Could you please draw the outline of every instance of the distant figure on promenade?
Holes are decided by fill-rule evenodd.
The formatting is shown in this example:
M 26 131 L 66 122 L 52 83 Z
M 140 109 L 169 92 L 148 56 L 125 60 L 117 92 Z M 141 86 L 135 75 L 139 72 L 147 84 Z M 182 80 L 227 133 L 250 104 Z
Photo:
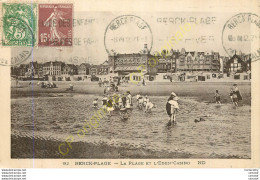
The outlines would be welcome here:
M 120 84 L 120 78 L 118 78 L 117 85 L 118 87 Z
M 220 99 L 220 95 L 218 91 L 217 89 L 214 97 L 215 97 L 215 100 L 216 104 L 221 104 Z
M 176 117 L 177 111 L 179 108 L 178 102 L 178 98 L 176 94 L 173 92 L 172 92 L 166 104 L 166 109 L 168 116 L 169 114 L 170 119 L 167 125 L 169 126 L 173 123 L 174 124 L 176 124 Z
M 142 83 L 144 87 L 146 84 L 144 77 L 143 80 L 143 82 Z
M 17 77 L 15 81 L 16 81 L 16 87 L 20 87 L 20 83 L 19 82 Z
M 73 91 L 73 85 L 71 84 L 69 84 L 69 88 L 68 88 L 64 91 Z M 48 83 L 43 83 L 42 87 L 44 87 L 49 88 L 47 87 L 51 85 Z
M 70 90 L 73 91 L 73 85 L 72 84 L 68 85 L 70 86 Z
M 99 82 L 98 83 L 100 88 L 102 85 L 102 80 L 103 79 L 99 78 Z

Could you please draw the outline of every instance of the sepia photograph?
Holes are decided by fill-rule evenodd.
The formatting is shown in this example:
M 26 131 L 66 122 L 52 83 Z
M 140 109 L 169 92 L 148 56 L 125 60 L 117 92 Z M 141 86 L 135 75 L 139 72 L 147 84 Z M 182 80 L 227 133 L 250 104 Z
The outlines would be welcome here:
M 196 2 L 164 1 L 160 2 L 150 1 L 126 1 L 121 3 L 113 0 L 109 2 L 101 0 L 92 1 L 70 0 L 63 1 L 57 0 L 51 2 L 47 0 L 29 1 L 23 0 L 19 2 L 10 0 L 0 2 L 0 97 L 1 101 L 0 112 L 1 116 L 0 127 L 1 142 L 0 167 L 21 168 L 178 168 L 258 168 L 260 163 L 259 98 L 260 23 L 259 2 L 252 0 L 245 2 L 225 1 L 210 3 L 203 0 Z
M 251 159 L 251 64 L 260 54 L 251 53 L 250 41 L 259 41 L 259 34 L 249 34 L 252 25 L 259 27 L 260 20 L 258 16 L 250 13 L 239 14 L 197 13 L 176 12 L 162 13 L 130 13 L 125 14 L 112 12 L 91 12 L 74 13 L 74 19 L 70 16 L 72 5 L 50 5 L 39 4 L 38 39 L 39 47 L 34 48 L 28 61 L 20 52 L 31 51 L 20 46 L 11 50 L 12 60 L 22 62 L 11 67 L 11 158 L 54 158 L 149 159 L 177 158 L 188 159 L 193 158 L 220 159 Z M 62 47 L 70 44 L 74 47 Z

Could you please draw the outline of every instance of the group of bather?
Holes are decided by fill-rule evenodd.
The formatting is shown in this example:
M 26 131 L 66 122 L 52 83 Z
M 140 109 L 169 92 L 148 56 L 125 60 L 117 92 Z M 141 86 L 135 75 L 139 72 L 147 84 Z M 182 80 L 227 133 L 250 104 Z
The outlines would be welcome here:
M 111 112 L 115 110 L 120 110 L 125 111 L 123 110 L 131 109 L 132 105 L 132 96 L 130 92 L 130 91 L 125 92 L 127 93 L 121 94 L 116 94 L 116 93 L 112 95 L 107 94 L 104 95 L 101 101 L 102 103 L 102 107 L 111 117 Z M 93 105 L 96 109 L 98 106 L 98 98 L 95 98 L 93 102 Z
M 102 101 L 101 99 L 102 108 L 107 112 L 109 116 L 111 116 L 113 111 L 116 110 L 120 110 L 120 112 L 124 112 L 125 111 L 129 112 L 129 110 L 131 110 L 133 106 L 133 99 L 131 94 L 130 91 L 125 92 L 127 93 L 119 94 L 121 93 L 110 95 L 108 94 L 103 96 Z M 140 110 L 145 109 L 145 112 L 151 112 L 151 109 L 155 107 L 153 103 L 151 102 L 147 96 L 143 96 L 138 93 L 136 96 L 137 102 L 137 106 Z M 94 108 L 98 108 L 98 98 L 95 98 L 93 102 L 93 106 Z
M 155 106 L 150 100 L 147 95 L 143 96 L 142 95 L 138 93 L 136 96 L 137 100 L 137 105 L 140 110 L 143 110 L 141 109 L 145 108 L 145 112 L 151 112 L 151 109 L 154 108 L 155 108 Z

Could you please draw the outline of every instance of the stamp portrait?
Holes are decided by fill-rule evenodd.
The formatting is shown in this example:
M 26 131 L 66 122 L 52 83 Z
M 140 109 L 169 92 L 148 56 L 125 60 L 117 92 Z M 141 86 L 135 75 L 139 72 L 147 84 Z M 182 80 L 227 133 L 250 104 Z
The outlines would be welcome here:
M 5 46 L 34 46 L 35 44 L 36 20 L 36 4 L 19 4 L 15 3 L 9 4 L 3 3 L 2 9 L 3 13 L 3 32 L 2 45 Z
M 71 4 L 39 4 L 39 22 L 38 41 L 39 41 L 38 45 L 41 46 L 72 46 L 72 15 L 73 5 Z

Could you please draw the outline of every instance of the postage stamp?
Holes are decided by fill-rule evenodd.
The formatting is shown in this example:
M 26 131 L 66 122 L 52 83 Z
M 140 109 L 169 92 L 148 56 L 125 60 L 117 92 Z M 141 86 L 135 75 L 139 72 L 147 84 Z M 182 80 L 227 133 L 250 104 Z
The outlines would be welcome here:
M 240 13 L 230 18 L 226 23 L 223 28 L 222 35 L 222 44 L 224 49 L 229 56 L 232 57 L 233 55 L 241 52 L 246 53 L 251 55 L 251 61 L 255 61 L 260 59 L 260 49 L 259 45 L 260 37 L 259 33 L 260 25 L 260 19 L 258 15 L 250 13 Z
M 23 4 L 13 3 L 11 4 L 3 3 L 2 7 L 3 15 L 3 32 L 2 45 L 5 46 L 33 46 L 35 45 L 36 19 L 37 8 L 36 4 L 32 3 L 33 4 Z
M 110 54 L 114 52 L 126 52 L 124 53 L 134 52 L 142 50 L 143 46 L 143 44 L 147 44 L 150 46 L 146 48 L 148 48 L 150 52 L 151 51 L 153 44 L 153 38 L 152 31 L 148 23 L 141 18 L 135 15 L 123 15 L 115 18 L 109 23 L 105 31 L 104 39 L 104 43 L 106 51 Z M 132 30 L 128 32 L 130 33 L 126 33 L 125 34 L 126 30 Z
M 38 44 L 40 46 L 72 46 L 72 20 L 73 8 L 73 4 L 39 4 L 39 24 L 38 39 L 39 37 Z

